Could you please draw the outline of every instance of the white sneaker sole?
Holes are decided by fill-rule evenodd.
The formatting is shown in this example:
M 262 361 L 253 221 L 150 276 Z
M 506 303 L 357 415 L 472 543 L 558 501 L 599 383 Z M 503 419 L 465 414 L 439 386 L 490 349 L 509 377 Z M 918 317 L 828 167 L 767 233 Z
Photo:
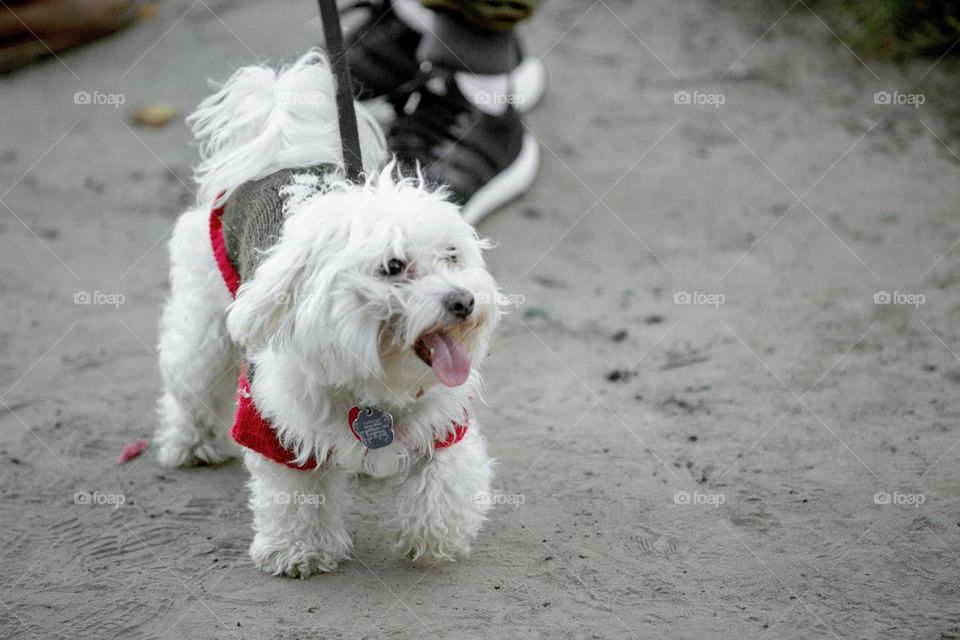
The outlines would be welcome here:
M 542 60 L 534 56 L 527 56 L 521 62 L 509 75 L 510 80 L 514 93 L 514 106 L 522 114 L 532 111 L 542 100 L 546 92 L 548 82 L 546 68 Z
M 508 167 L 475 193 L 462 209 L 462 217 L 469 223 L 475 225 L 488 215 L 528 191 L 536 179 L 540 163 L 540 149 L 535 137 L 529 133 L 524 133 L 521 151 L 517 157 Z

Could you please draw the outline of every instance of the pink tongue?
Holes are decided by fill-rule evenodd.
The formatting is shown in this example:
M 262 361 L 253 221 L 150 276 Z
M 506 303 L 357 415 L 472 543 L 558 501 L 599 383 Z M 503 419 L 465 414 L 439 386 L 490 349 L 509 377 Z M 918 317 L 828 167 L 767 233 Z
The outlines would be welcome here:
M 432 368 L 441 382 L 446 386 L 455 387 L 464 383 L 470 375 L 470 358 L 463 343 L 446 333 L 436 333 L 429 340 L 428 348 L 432 350 L 431 361 Z

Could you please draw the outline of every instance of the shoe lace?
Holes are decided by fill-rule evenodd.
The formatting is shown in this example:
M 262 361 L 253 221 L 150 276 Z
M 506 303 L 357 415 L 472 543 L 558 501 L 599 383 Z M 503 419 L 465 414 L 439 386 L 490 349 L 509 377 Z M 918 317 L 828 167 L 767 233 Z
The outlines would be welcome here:
M 417 76 L 400 87 L 389 97 L 398 115 L 389 134 L 392 150 L 401 156 L 407 155 L 426 162 L 434 160 L 432 152 L 443 143 L 457 140 L 458 131 L 466 132 L 470 129 L 478 116 L 459 92 L 452 80 L 452 75 L 445 72 L 438 73 L 427 66 Z

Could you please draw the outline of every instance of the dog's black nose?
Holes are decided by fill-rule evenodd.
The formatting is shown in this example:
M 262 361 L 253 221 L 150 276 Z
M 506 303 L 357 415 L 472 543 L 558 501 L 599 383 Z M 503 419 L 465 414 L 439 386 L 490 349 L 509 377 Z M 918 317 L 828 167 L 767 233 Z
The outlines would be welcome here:
M 463 289 L 458 288 L 444 296 L 443 302 L 445 309 L 459 319 L 465 319 L 472 313 L 474 306 L 474 298 L 471 293 Z

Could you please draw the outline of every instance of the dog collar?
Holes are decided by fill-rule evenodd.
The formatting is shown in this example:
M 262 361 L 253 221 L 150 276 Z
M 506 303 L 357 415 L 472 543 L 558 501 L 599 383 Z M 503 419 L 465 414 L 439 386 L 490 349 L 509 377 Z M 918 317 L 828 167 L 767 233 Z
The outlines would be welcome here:
M 362 407 L 353 406 L 348 414 L 348 424 L 353 435 L 365 446 L 370 449 L 382 448 L 389 445 L 394 440 L 394 420 L 392 414 L 373 407 Z M 448 431 L 446 439 L 434 441 L 434 449 L 446 448 L 462 440 L 468 429 L 469 415 L 465 408 L 464 413 L 464 423 L 452 422 L 452 430 Z
M 293 469 L 312 470 L 320 465 L 313 455 L 304 464 L 297 464 L 295 452 L 283 446 L 272 424 L 262 416 L 254 402 L 246 375 L 242 373 L 238 381 L 238 402 L 237 411 L 231 434 L 237 443 L 273 461 Z M 369 449 L 376 449 L 389 445 L 394 440 L 393 421 L 391 414 L 371 407 L 353 407 L 347 417 L 348 426 L 356 439 Z M 464 423 L 453 422 L 445 438 L 434 440 L 433 449 L 442 449 L 460 442 L 466 435 L 468 428 L 468 412 L 464 409 Z M 389 429 L 385 426 L 389 417 Z

